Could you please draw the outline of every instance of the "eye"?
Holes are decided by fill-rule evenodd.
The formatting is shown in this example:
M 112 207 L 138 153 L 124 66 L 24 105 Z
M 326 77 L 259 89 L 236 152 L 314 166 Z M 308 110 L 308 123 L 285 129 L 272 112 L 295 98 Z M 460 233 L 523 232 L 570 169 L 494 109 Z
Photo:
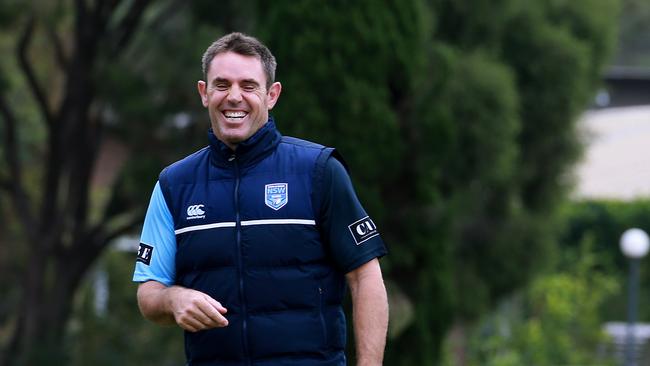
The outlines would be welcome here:
M 215 89 L 219 90 L 220 91 L 224 91 L 229 89 L 229 85 L 226 83 L 218 83 L 216 84 L 215 85 Z
M 251 92 L 257 89 L 257 86 L 253 84 L 246 84 L 242 86 L 242 89 L 248 92 Z

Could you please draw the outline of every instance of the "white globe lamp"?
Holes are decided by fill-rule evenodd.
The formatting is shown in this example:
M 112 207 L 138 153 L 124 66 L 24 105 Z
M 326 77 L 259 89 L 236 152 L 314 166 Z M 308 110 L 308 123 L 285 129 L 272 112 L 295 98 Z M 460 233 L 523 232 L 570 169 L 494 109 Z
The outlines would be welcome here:
M 622 235 L 620 241 L 620 246 L 622 251 L 625 256 L 629 258 L 638 259 L 643 257 L 647 254 L 650 247 L 650 241 L 648 236 L 646 232 L 641 229 L 636 228 L 632 228 L 625 231 Z

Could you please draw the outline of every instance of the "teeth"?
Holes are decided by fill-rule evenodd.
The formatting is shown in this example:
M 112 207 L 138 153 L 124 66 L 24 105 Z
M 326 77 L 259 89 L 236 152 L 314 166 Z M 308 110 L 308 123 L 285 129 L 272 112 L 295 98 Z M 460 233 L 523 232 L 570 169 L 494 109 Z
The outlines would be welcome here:
M 228 118 L 240 118 L 245 117 L 247 113 L 243 111 L 228 111 L 223 114 Z

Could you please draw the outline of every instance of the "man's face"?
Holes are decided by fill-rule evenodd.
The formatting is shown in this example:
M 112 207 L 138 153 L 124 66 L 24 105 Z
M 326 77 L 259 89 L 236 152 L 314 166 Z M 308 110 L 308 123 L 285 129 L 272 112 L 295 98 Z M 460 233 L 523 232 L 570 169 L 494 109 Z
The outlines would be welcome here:
M 203 105 L 208 109 L 212 128 L 216 137 L 232 149 L 236 148 L 237 144 L 249 138 L 268 121 L 268 112 L 276 103 L 281 91 L 281 85 L 277 82 L 273 83 L 270 88 L 266 89 L 266 79 L 260 59 L 252 56 L 245 56 L 232 52 L 225 52 L 215 56 L 210 64 L 207 74 L 207 81 L 198 81 L 198 89 Z

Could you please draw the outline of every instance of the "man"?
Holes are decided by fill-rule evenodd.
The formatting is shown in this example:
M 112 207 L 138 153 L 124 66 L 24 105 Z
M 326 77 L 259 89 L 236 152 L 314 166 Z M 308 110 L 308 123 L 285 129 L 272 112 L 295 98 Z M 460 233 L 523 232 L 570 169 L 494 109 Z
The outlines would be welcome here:
M 387 298 L 378 259 L 387 252 L 375 225 L 359 203 L 346 171 L 333 149 L 298 139 L 281 136 L 269 114 L 280 96 L 281 84 L 274 81 L 276 62 L 269 50 L 256 39 L 239 33 L 231 33 L 214 42 L 203 55 L 204 81 L 198 81 L 198 91 L 210 117 L 209 146 L 164 169 L 154 189 L 145 220 L 133 280 L 139 283 L 137 298 L 143 316 L 157 323 L 175 323 L 185 330 L 185 347 L 188 365 L 345 365 L 345 319 L 341 307 L 346 279 L 351 291 L 358 365 L 381 365 L 383 356 L 388 320 Z

